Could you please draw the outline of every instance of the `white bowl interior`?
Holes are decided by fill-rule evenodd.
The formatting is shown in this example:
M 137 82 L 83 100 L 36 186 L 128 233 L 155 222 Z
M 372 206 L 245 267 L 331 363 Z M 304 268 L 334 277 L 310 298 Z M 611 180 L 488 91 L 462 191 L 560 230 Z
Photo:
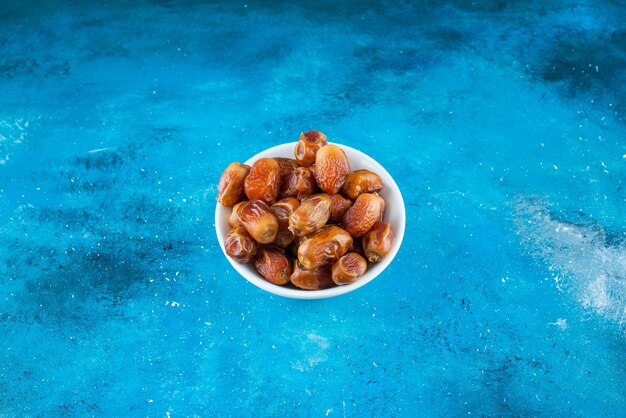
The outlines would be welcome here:
M 242 264 L 235 261 L 226 255 L 224 247 L 224 237 L 231 228 L 228 222 L 232 209 L 217 203 L 215 213 L 215 224 L 217 237 L 221 248 L 230 264 L 246 279 L 256 286 L 271 293 L 285 297 L 301 299 L 318 299 L 332 297 L 347 293 L 357 289 L 371 281 L 384 271 L 396 255 L 401 245 L 404 235 L 406 218 L 404 202 L 399 188 L 391 176 L 382 166 L 369 156 L 353 148 L 332 142 L 346 152 L 352 170 L 361 169 L 367 169 L 374 172 L 380 176 L 383 182 L 383 188 L 379 194 L 386 200 L 385 221 L 390 223 L 396 235 L 394 244 L 389 254 L 380 263 L 368 263 L 368 269 L 363 277 L 351 284 L 316 291 L 297 289 L 272 284 L 261 277 L 251 264 Z M 283 157 L 294 158 L 295 142 L 278 145 L 261 152 L 247 160 L 245 164 L 251 165 L 255 161 L 261 158 Z

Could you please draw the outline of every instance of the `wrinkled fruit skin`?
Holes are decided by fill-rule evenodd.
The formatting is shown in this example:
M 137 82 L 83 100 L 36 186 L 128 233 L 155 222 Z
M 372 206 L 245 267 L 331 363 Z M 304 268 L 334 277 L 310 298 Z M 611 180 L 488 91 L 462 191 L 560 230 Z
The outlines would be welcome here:
M 289 216 L 299 207 L 301 203 L 298 199 L 289 197 L 280 200 L 274 204 L 270 207 L 271 211 L 275 214 L 279 221 L 283 220 L 288 221 Z
M 314 176 L 310 169 L 305 167 L 298 167 L 285 177 L 281 185 L 280 198 L 293 197 L 301 200 L 311 195 L 314 191 L 316 187 L 316 181 Z
M 240 202 L 234 205 L 232 208 L 231 214 L 229 218 L 229 225 L 233 228 L 237 227 L 238 226 L 242 226 L 242 225 L 237 215 L 238 208 L 244 203 L 247 201 L 243 201 L 245 202 Z
M 319 194 L 310 197 L 302 201 L 301 205 L 293 212 L 289 219 L 289 228 L 291 232 L 298 236 L 305 236 L 315 232 L 322 228 L 327 222 L 329 218 L 331 201 L 329 196 L 325 194 Z
M 379 221 L 383 221 L 386 207 L 386 203 L 384 199 L 381 196 L 377 195 L 379 199 L 380 205 L 381 206 L 380 213 L 378 220 Z
M 360 278 L 365 272 L 367 268 L 367 261 L 360 255 L 354 252 L 350 252 L 343 256 L 332 265 L 332 281 L 338 285 L 343 285 L 352 283 Z
M 270 207 L 270 211 L 276 216 L 278 222 L 279 228 L 276 238 L 273 243 L 282 248 L 286 248 L 290 246 L 295 239 L 295 235 L 289 230 L 289 218 L 294 211 L 300 206 L 300 202 L 294 198 L 286 198 L 277 202 Z
M 292 266 L 284 251 L 278 247 L 271 246 L 267 247 L 260 247 L 253 259 L 253 264 L 257 272 L 263 276 L 268 282 L 279 285 L 283 285 L 289 282 L 292 271 Z
M 395 240 L 395 233 L 388 222 L 376 222 L 368 233 L 363 236 L 363 249 L 367 259 L 371 262 L 379 262 L 389 253 Z
M 288 158 L 280 157 L 275 157 L 274 159 L 279 165 L 281 179 L 281 183 L 285 182 L 287 176 L 293 172 L 299 166 L 296 160 Z
M 380 191 L 383 187 L 381 178 L 376 174 L 368 170 L 363 169 L 361 170 L 357 170 L 350 173 L 346 176 L 346 180 L 342 188 L 343 193 L 351 199 L 355 199 L 363 193 L 375 193 Z
M 217 201 L 224 206 L 232 207 L 233 206 L 244 198 L 245 181 L 249 173 L 251 168 L 244 164 L 237 162 L 233 162 L 225 169 L 220 178 L 218 185 L 218 192 Z
M 353 205 L 345 214 L 340 225 L 354 237 L 361 237 L 371 229 L 375 222 L 379 219 L 381 210 L 380 197 L 374 194 L 364 193 L 359 196 Z
M 296 145 L 294 153 L 296 161 L 301 165 L 307 167 L 315 163 L 316 159 L 316 154 L 319 149 L 327 144 L 327 140 L 326 135 L 319 131 L 310 131 L 305 133 L 301 133 L 298 143 Z
M 333 262 L 337 260 L 346 253 L 353 243 L 352 238 L 348 232 L 336 226 L 329 226 L 303 240 L 298 248 L 298 260 L 305 268 L 310 270 Z
M 331 194 L 337 194 L 345 182 L 347 174 L 351 171 L 348 159 L 344 151 L 335 145 L 330 144 L 324 146 L 319 149 L 316 155 L 316 169 L 315 174 L 318 187 L 326 193 Z
M 272 158 L 261 158 L 253 163 L 249 173 L 245 180 L 244 187 L 245 194 L 249 200 L 260 200 L 269 205 L 273 204 L 277 199 L 280 189 L 281 182 L 280 171 L 280 167 L 277 161 Z
M 256 243 L 244 227 L 238 226 L 240 227 L 233 228 L 225 237 L 224 245 L 227 255 L 239 263 L 248 263 L 256 253 L 257 247 Z
M 329 195 L 331 202 L 329 221 L 334 222 L 340 222 L 344 215 L 348 210 L 352 206 L 353 202 L 340 194 L 335 194 L 333 195 Z
M 334 286 L 332 279 L 331 265 L 324 265 L 312 270 L 305 269 L 303 265 L 296 260 L 294 261 L 293 272 L 290 279 L 292 284 L 299 288 L 307 290 L 319 290 L 329 288 Z
M 237 216 L 242 224 L 249 233 L 258 243 L 265 244 L 270 243 L 274 241 L 278 232 L 278 220 L 263 201 L 257 200 L 244 202 L 238 207 Z

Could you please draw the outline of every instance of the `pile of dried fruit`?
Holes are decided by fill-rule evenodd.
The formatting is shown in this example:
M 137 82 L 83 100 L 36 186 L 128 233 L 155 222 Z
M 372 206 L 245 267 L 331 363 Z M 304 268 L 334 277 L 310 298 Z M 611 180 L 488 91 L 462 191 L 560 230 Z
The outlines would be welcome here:
M 231 163 L 222 174 L 218 187 L 218 202 L 233 209 L 228 223 L 233 227 L 225 238 L 225 251 L 233 259 L 242 263 L 252 262 L 257 272 L 269 282 L 279 285 L 292 284 L 300 289 L 317 290 L 352 283 L 361 277 L 367 269 L 367 262 L 379 262 L 389 253 L 394 241 L 394 233 L 389 223 L 384 222 L 385 200 L 377 194 L 383 187 L 381 177 L 368 170 L 351 171 L 347 156 L 341 148 L 327 142 L 326 136 L 317 130 L 301 134 L 295 149 L 295 159 L 283 158 L 261 158 L 249 166 L 236 162 Z

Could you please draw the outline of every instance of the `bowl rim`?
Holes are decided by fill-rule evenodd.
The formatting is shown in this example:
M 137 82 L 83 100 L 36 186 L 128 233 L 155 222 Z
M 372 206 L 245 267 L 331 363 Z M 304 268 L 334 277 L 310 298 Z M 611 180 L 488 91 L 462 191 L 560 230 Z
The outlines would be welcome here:
M 227 231 L 220 232 L 219 223 L 223 221 L 223 211 L 231 209 L 216 202 L 215 211 L 215 230 L 221 251 L 234 269 L 249 282 L 261 289 L 273 294 L 289 298 L 311 300 L 328 298 L 342 295 L 354 291 L 370 282 L 383 273 L 396 256 L 402 243 L 406 226 L 406 211 L 402 194 L 396 182 L 386 169 L 373 158 L 358 149 L 332 141 L 332 143 L 350 153 L 358 154 L 360 158 L 368 159 L 368 164 L 374 166 L 385 182 L 389 188 L 393 189 L 398 199 L 393 201 L 397 209 L 393 211 L 398 213 L 399 225 L 394 225 L 395 239 L 393 247 L 388 254 L 381 262 L 377 263 L 378 272 L 367 278 L 367 273 L 360 279 L 350 284 L 319 290 L 309 290 L 289 288 L 270 283 L 257 274 L 251 275 L 244 265 L 233 260 L 227 255 L 224 246 L 224 235 Z M 274 151 L 282 150 L 290 145 L 295 148 L 296 142 L 288 142 L 271 147 L 259 152 L 244 162 L 244 164 L 251 165 L 254 161 L 269 155 Z

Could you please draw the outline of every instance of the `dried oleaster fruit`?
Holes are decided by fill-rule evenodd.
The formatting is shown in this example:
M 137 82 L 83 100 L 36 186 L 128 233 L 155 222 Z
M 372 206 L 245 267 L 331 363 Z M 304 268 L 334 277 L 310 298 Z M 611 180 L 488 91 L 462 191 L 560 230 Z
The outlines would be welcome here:
M 262 275 L 266 280 L 274 284 L 283 285 L 289 282 L 292 271 L 291 263 L 285 254 L 284 250 L 280 248 L 272 246 L 260 247 L 253 259 L 253 264 L 258 273 Z
M 293 243 L 295 239 L 295 235 L 289 230 L 287 226 L 279 226 L 279 230 L 277 234 L 276 238 L 273 242 L 273 244 L 285 249 L 289 247 Z
M 298 261 L 307 269 L 314 269 L 325 264 L 331 263 L 335 261 L 345 254 L 352 245 L 352 238 L 348 232 L 336 226 L 329 226 L 303 240 L 298 248 Z
M 270 243 L 274 241 L 278 232 L 278 222 L 275 216 L 264 202 L 259 200 L 243 202 L 238 208 L 237 215 L 241 223 L 255 240 L 259 243 L 264 244 Z
M 277 218 L 280 224 L 282 222 L 288 223 L 289 217 L 300 205 L 300 201 L 297 199 L 289 197 L 280 200 L 271 206 L 270 209 Z
M 257 247 L 256 243 L 254 240 L 244 227 L 239 226 L 232 229 L 225 237 L 224 246 L 227 255 L 236 261 L 243 263 L 248 263 L 256 253 Z
M 301 200 L 311 195 L 314 191 L 316 187 L 316 183 L 315 178 L 309 168 L 305 167 L 298 167 L 285 177 L 281 185 L 280 198 L 293 197 Z
M 244 202 L 240 202 L 236 204 L 232 207 L 232 210 L 229 219 L 229 225 L 233 228 L 237 227 L 238 226 L 242 226 L 241 222 L 238 217 L 237 214 L 238 209 L 242 204 L 246 202 L 245 200 Z
M 329 194 L 337 194 L 345 182 L 346 176 L 350 171 L 350 165 L 347 157 L 344 151 L 336 145 L 329 144 L 322 147 L 317 151 L 316 158 L 316 172 L 315 170 L 316 181 L 320 189 Z
M 273 204 L 276 200 L 279 194 L 281 181 L 280 172 L 280 167 L 277 161 L 272 158 L 262 158 L 254 162 L 247 177 L 246 177 L 244 186 L 245 194 L 249 200 L 260 200 L 269 205 Z
M 375 194 L 378 196 L 380 205 L 381 205 L 380 214 L 378 220 L 379 221 L 383 221 L 386 207 L 386 203 L 384 199 L 379 195 Z
M 365 193 L 360 195 L 350 209 L 345 214 L 341 222 L 342 228 L 349 232 L 352 237 L 360 237 L 367 233 L 378 219 L 379 219 L 381 207 L 379 195 Z
M 276 238 L 273 243 L 282 248 L 288 248 L 295 239 L 295 235 L 289 230 L 289 218 L 294 211 L 300 206 L 300 202 L 294 198 L 286 198 L 277 202 L 270 207 L 270 211 L 276 216 L 278 222 L 279 228 Z
M 301 133 L 299 141 L 296 145 L 294 154 L 297 162 L 303 166 L 310 166 L 316 162 L 316 152 L 323 146 L 327 144 L 326 135 L 319 131 L 310 131 L 305 133 Z
M 289 228 L 296 236 L 305 236 L 317 231 L 325 225 L 329 218 L 330 214 L 330 208 L 331 202 L 329 196 L 325 194 L 319 194 L 310 197 L 302 201 L 300 205 L 289 218 Z
M 308 270 L 296 259 L 294 262 L 293 271 L 290 280 L 292 284 L 299 288 L 307 290 L 319 290 L 329 288 L 334 286 L 332 279 L 331 265 L 324 265 L 314 269 Z
M 329 221 L 334 222 L 339 222 L 350 207 L 352 206 L 353 202 L 340 194 L 336 194 L 332 195 L 329 195 L 331 202 Z
M 365 169 L 357 170 L 350 173 L 346 176 L 346 180 L 342 188 L 343 193 L 352 199 L 356 199 L 361 193 L 372 193 L 379 192 L 383 187 L 381 178 L 377 174 Z
M 281 179 L 281 183 L 284 183 L 286 177 L 294 171 L 299 166 L 296 160 L 288 158 L 280 157 L 275 157 L 274 160 L 276 160 L 279 165 Z
M 363 236 L 363 248 L 367 259 L 371 262 L 379 262 L 389 253 L 393 245 L 395 238 L 395 234 L 389 223 L 383 222 L 376 222 L 368 233 Z
M 335 284 L 342 285 L 352 283 L 362 276 L 365 272 L 367 268 L 367 261 L 360 255 L 354 252 L 350 252 L 343 256 L 332 265 L 332 279 Z
M 218 185 L 218 192 L 217 201 L 225 206 L 231 207 L 240 201 L 244 198 L 244 187 L 245 181 L 250 171 L 250 167 L 244 164 L 237 162 L 233 162 L 225 169 L 220 178 Z

